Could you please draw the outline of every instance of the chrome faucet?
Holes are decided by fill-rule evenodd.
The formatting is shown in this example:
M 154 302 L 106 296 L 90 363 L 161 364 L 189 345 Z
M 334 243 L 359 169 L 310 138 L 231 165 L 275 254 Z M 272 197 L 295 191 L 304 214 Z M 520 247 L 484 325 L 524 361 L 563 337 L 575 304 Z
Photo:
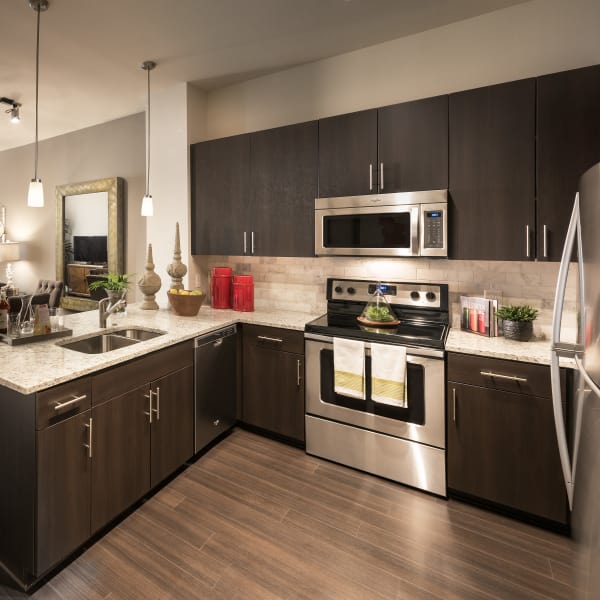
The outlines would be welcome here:
M 106 308 L 106 306 L 109 302 L 109 298 L 104 298 L 99 301 L 98 305 L 99 315 L 99 326 L 102 328 L 106 328 L 107 324 L 107 318 L 122 306 L 126 305 L 126 300 L 122 298 L 120 299 L 114 304 Z

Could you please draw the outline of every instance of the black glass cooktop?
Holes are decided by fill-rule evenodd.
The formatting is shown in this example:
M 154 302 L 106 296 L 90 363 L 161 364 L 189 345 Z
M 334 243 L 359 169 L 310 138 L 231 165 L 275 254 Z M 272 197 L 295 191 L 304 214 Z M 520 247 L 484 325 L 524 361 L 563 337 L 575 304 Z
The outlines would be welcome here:
M 342 317 L 326 314 L 314 320 L 306 325 L 305 331 L 334 337 L 341 337 L 377 341 L 382 341 L 402 345 L 422 346 L 443 349 L 448 331 L 448 323 L 438 322 L 418 318 L 400 319 L 400 324 L 392 327 L 375 327 L 364 325 L 358 322 L 355 316 L 346 315 Z

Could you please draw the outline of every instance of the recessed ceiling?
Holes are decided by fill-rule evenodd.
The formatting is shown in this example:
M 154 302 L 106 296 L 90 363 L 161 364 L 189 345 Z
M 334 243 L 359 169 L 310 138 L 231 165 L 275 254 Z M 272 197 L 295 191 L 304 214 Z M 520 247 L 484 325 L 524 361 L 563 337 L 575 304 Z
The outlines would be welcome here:
M 206 90 L 401 37 L 521 3 L 526 0 L 49 0 L 49 10 L 41 14 L 40 57 L 39 135 L 44 139 L 142 111 L 145 105 L 146 73 L 139 67 L 144 60 L 154 60 L 159 64 L 152 76 L 152 90 L 157 91 L 178 82 L 191 82 Z M 0 95 L 22 103 L 20 124 L 12 124 L 7 115 L 0 114 L 0 151 L 30 143 L 34 138 L 35 14 L 26 0 L 3 0 L 0 4 Z

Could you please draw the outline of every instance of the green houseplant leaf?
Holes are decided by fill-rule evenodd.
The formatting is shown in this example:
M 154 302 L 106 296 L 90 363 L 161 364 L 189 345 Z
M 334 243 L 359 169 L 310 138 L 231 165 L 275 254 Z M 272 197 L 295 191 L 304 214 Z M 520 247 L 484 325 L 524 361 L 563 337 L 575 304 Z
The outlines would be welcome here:
M 500 307 L 497 312 L 497 317 L 506 321 L 523 322 L 531 322 L 537 318 L 538 314 L 538 310 L 528 305 L 509 305 Z
M 89 286 L 90 291 L 102 288 L 113 291 L 126 291 L 130 283 L 129 278 L 133 275 L 129 274 L 125 274 L 107 273 L 105 279 L 92 282 Z

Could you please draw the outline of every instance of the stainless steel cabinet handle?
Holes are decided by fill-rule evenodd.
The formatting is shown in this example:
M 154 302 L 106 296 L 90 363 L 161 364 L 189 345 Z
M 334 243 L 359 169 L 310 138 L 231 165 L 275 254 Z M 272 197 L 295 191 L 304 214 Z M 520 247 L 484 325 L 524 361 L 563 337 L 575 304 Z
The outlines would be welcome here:
M 255 250 L 254 237 L 254 231 L 252 231 L 251 234 L 251 255 L 254 255 Z
M 543 257 L 546 258 L 548 257 L 547 238 L 547 227 L 545 224 L 543 227 Z
M 384 188 L 384 164 L 382 161 L 380 164 L 380 190 L 383 190 Z
M 223 338 L 219 338 L 213 342 L 213 347 L 219 347 L 223 342 Z
M 493 378 L 508 380 L 518 382 L 526 383 L 528 379 L 516 376 L 511 376 L 499 374 L 489 371 L 480 371 L 481 376 L 487 376 Z
M 88 456 L 91 460 L 92 458 L 92 454 L 93 432 L 93 420 L 90 416 L 88 424 L 85 424 L 86 429 L 87 427 L 88 433 L 88 444 L 84 444 L 84 447 L 88 449 Z
M 157 387 L 155 392 L 154 393 L 156 400 L 156 408 L 152 409 L 156 415 L 156 420 L 159 421 L 160 419 L 160 387 Z
M 529 225 L 526 225 L 526 257 L 530 259 L 530 229 Z
M 56 402 L 54 408 L 55 412 L 61 409 L 79 402 L 79 401 L 83 400 L 87 398 L 87 395 L 83 395 L 74 397 L 70 400 L 63 402 Z
M 153 391 L 149 389 L 149 393 L 143 396 L 149 401 L 149 407 L 148 412 L 143 413 L 149 417 L 149 423 L 152 424 L 153 420 L 153 412 L 152 399 Z
M 220 422 L 220 419 L 217 419 L 213 421 L 213 425 L 215 426 L 219 426 Z
M 369 164 L 369 190 L 372 191 L 373 187 L 373 165 L 371 164 Z
M 243 254 L 246 255 L 247 253 L 247 234 L 245 230 L 243 233 Z
M 283 340 L 280 338 L 276 338 L 260 335 L 256 337 L 258 339 L 271 342 L 279 343 L 283 343 Z
M 452 390 L 453 410 L 453 422 L 456 423 L 456 390 L 454 387 Z
M 301 361 L 299 358 L 297 361 L 297 387 L 299 388 L 301 385 L 302 378 L 301 377 Z

